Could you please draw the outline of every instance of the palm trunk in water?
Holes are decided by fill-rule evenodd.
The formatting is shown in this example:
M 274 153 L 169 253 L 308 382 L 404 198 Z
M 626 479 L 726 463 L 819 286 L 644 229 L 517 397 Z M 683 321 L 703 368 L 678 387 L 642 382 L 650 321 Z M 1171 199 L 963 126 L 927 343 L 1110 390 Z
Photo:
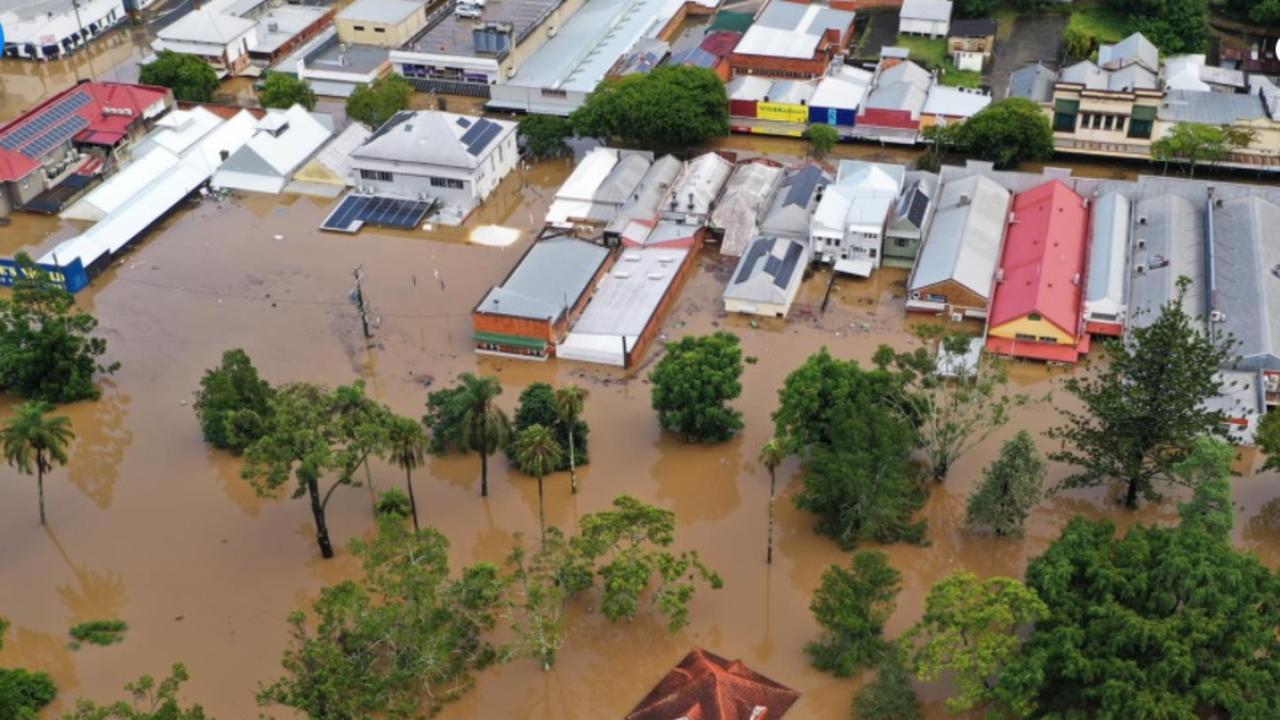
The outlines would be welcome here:
M 571 494 L 576 494 L 576 461 L 574 447 L 574 433 L 576 421 L 570 425 L 569 439 L 570 451 L 569 455 L 571 475 Z
M 411 469 L 406 466 L 406 479 L 407 489 L 411 505 L 412 517 L 415 531 L 415 535 L 420 531 L 419 520 L 416 506 L 416 502 L 412 482 Z
M 543 476 L 539 474 L 538 479 L 539 501 L 540 533 L 541 541 L 545 546 L 545 518 L 544 503 L 543 480 Z
M 775 509 L 776 470 L 770 470 L 771 481 L 770 486 L 768 529 L 767 552 L 767 564 L 771 564 L 772 560 L 772 540 L 774 527 Z
M 46 519 L 43 486 L 43 478 L 45 462 L 41 453 L 37 458 L 37 473 L 38 495 L 40 522 L 44 526 L 46 523 Z
M 487 497 L 487 454 L 483 451 L 481 452 L 482 472 L 482 497 Z

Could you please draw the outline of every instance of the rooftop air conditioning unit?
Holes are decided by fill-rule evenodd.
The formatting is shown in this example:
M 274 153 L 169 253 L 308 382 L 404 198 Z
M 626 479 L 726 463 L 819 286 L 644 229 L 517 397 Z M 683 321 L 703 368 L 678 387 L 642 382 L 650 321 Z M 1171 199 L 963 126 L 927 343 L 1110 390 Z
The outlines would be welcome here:
M 614 277 L 620 279 L 627 279 L 631 277 L 631 273 L 628 271 L 620 271 L 614 271 Z
M 1226 321 L 1226 316 L 1223 312 L 1216 310 L 1210 312 L 1209 317 L 1210 321 L 1216 323 L 1220 323 Z
M 954 322 L 962 322 L 964 318 L 963 313 L 951 313 L 951 320 Z
M 661 272 L 651 272 L 647 274 L 647 278 L 651 280 L 660 280 L 664 278 L 665 274 Z
M 958 200 L 957 205 L 961 206 L 965 206 L 969 204 L 971 200 L 970 196 L 966 194 L 961 194 Z
M 1147 243 L 1144 238 L 1140 238 L 1136 240 L 1136 249 L 1144 249 L 1147 247 Z
M 1144 226 L 1148 224 L 1148 218 L 1144 215 L 1140 215 L 1137 219 L 1138 224 Z
M 1143 274 L 1147 271 L 1147 266 L 1143 263 L 1139 263 L 1134 266 L 1134 272 L 1139 275 Z

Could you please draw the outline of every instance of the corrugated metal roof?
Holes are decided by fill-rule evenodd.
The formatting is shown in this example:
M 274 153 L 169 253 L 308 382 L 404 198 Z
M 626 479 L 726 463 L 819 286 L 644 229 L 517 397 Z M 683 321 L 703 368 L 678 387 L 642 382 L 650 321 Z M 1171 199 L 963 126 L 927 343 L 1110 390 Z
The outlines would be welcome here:
M 814 107 L 856 110 L 860 105 L 867 91 L 867 85 L 858 83 L 854 81 L 833 76 L 828 76 L 819 81 L 817 87 L 809 99 L 809 104 Z
M 535 242 L 502 285 L 492 288 L 477 308 L 477 312 L 492 313 L 538 320 L 549 320 L 558 317 L 565 307 L 573 305 L 585 290 L 610 253 L 606 248 L 592 243 L 571 238 L 552 238 Z
M 811 216 L 819 201 L 819 191 L 830 183 L 831 179 L 817 164 L 809 163 L 788 173 L 761 222 L 761 231 L 766 234 L 787 237 L 808 237 Z
M 1280 207 L 1255 195 L 1225 200 L 1213 210 L 1214 298 L 1212 310 L 1218 311 L 1226 317 L 1221 323 L 1214 323 L 1216 331 L 1233 336 L 1238 344 L 1233 351 L 1241 356 L 1239 368 L 1280 371 L 1280 246 L 1276 234 L 1280 224 Z
M 475 169 L 487 158 L 489 152 L 504 141 L 517 128 L 515 123 L 436 111 L 404 111 L 394 116 L 371 136 L 369 140 L 352 152 L 352 157 L 358 161 L 363 159 L 432 165 L 455 168 Z M 482 135 L 475 137 L 469 135 L 482 123 L 485 128 L 496 125 L 496 132 L 481 129 Z
M 927 98 L 927 90 L 932 80 L 931 74 L 911 61 L 904 61 L 880 73 L 875 85 L 863 103 L 867 108 L 910 111 L 914 117 L 921 112 Z
M 990 104 L 993 99 L 988 95 L 939 84 L 934 84 L 929 90 L 922 112 L 929 115 L 938 115 L 953 118 L 967 118 L 976 114 Z
M 697 157 L 687 163 L 683 173 L 672 189 L 669 199 L 673 211 L 682 214 L 705 214 L 710 212 L 711 208 L 733 169 L 733 163 L 716 153 L 710 152 Z
M 594 194 L 593 198 L 594 202 L 612 204 L 618 207 L 629 199 L 650 167 L 652 155 L 632 153 L 623 156 L 616 164 Z
M 1196 122 L 1214 125 L 1229 125 L 1242 120 L 1250 120 L 1269 117 L 1259 95 L 1222 93 L 1210 91 L 1180 90 L 1170 90 L 1165 93 L 1157 114 L 1158 119 L 1174 122 Z
M 918 290 L 949 280 L 954 280 L 981 297 L 989 297 L 1003 237 L 1011 196 L 1009 191 L 984 176 L 975 175 L 944 184 L 940 194 L 932 223 L 917 258 L 910 282 L 910 290 Z
M 747 29 L 734 51 L 743 54 L 800 59 L 812 58 L 824 33 L 829 29 L 836 29 L 842 38 L 854 24 L 855 12 L 835 9 L 816 3 L 801 3 L 784 0 L 771 0 L 757 15 L 754 23 Z
M 1007 95 L 1011 97 L 1023 97 L 1038 103 L 1049 102 L 1052 98 L 1054 84 L 1057 78 L 1053 71 L 1038 63 L 1015 70 L 1010 76 L 1009 85 Z
M 789 305 L 803 277 L 803 269 L 808 260 L 809 250 L 807 243 L 794 239 L 763 237 L 752 242 L 735 269 L 733 276 L 724 293 L 724 298 L 746 302 Z
M 773 85 L 773 81 L 759 76 L 740 76 L 729 82 L 726 88 L 730 100 L 749 100 L 756 101 L 763 100 L 768 94 Z
M 1206 310 L 1204 300 L 1204 219 L 1202 207 L 1181 196 L 1173 195 L 1160 195 L 1139 199 L 1134 208 L 1134 250 L 1130 261 L 1128 314 L 1130 326 L 1144 327 L 1150 324 L 1159 316 L 1161 308 L 1176 296 L 1178 278 L 1186 275 L 1192 282 L 1192 287 L 1185 298 L 1184 309 L 1191 317 L 1203 316 Z
M 728 180 L 722 195 L 711 215 L 711 223 L 724 231 L 719 251 L 725 255 L 740 256 L 756 233 L 759 217 L 781 182 L 783 175 L 782 167 L 762 162 L 746 162 L 738 166 Z
M 658 214 L 662 201 L 682 169 L 680 161 L 671 155 L 665 155 L 652 163 L 629 199 L 606 228 L 606 232 L 621 234 L 633 219 L 652 219 Z
M 989 18 L 971 18 L 969 19 L 958 19 L 950 23 L 950 29 L 948 35 L 952 37 L 963 37 L 970 38 L 985 37 L 994 35 L 997 29 L 996 20 Z
M 899 14 L 901 18 L 935 21 L 948 21 L 952 13 L 953 3 L 949 0 L 903 0 Z
M 806 104 L 815 92 L 816 84 L 810 81 L 781 80 L 773 83 L 766 95 L 764 100 L 769 102 L 798 105 Z
M 424 3 L 411 0 L 357 0 L 337 14 L 337 18 L 354 21 L 366 21 L 376 23 L 398 24 L 416 12 L 423 12 Z
M 1132 64 L 1140 64 L 1152 72 L 1159 71 L 1159 52 L 1155 45 L 1145 38 L 1141 33 L 1136 32 L 1115 44 L 1103 44 L 1098 47 L 1098 65 L 1106 69 L 1117 70 Z
M 1115 192 L 1109 192 L 1099 197 L 1093 204 L 1090 258 L 1086 291 L 1086 309 L 1090 312 L 1098 312 L 1119 316 L 1124 303 L 1126 254 L 1129 246 L 1130 216 L 1130 201 L 1124 196 Z

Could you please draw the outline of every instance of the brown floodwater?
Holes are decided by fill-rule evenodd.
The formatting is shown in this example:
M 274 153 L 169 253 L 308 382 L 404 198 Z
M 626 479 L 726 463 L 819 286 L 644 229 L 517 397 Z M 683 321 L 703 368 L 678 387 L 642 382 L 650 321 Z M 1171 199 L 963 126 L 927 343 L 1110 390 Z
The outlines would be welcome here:
M 98 317 L 120 371 L 104 381 L 101 401 L 65 406 L 78 435 L 69 464 L 46 478 L 49 526 L 38 525 L 34 482 L 0 466 L 0 613 L 14 622 L 0 664 L 49 671 L 62 692 L 45 717 L 55 717 L 78 697 L 117 698 L 124 683 L 183 660 L 193 676 L 184 693 L 222 720 L 257 717 L 254 689 L 277 675 L 289 611 L 307 607 L 323 587 L 357 574 L 345 548 L 334 561 L 319 559 L 305 502 L 258 498 L 238 474 L 239 461 L 204 445 L 190 403 L 201 374 L 228 347 L 244 347 L 270 381 L 367 382 L 371 394 L 404 415 L 421 416 L 427 392 L 467 371 L 499 375 L 506 389 L 500 403 L 510 412 L 521 389 L 533 382 L 578 383 L 589 389 L 590 464 L 579 471 L 580 493 L 571 496 L 564 473 L 547 480 L 547 521 L 566 527 L 625 493 L 676 512 L 680 548 L 696 548 L 725 579 L 724 590 L 699 592 L 688 628 L 669 635 L 657 617 L 610 625 L 585 598 L 569 611 L 566 646 L 552 672 L 526 660 L 481 672 L 476 686 L 441 718 L 620 718 L 691 648 L 700 646 L 747 664 L 803 693 L 791 716 L 824 720 L 845 719 L 858 679 L 838 679 L 811 669 L 802 648 L 817 633 L 807 605 L 824 569 L 849 555 L 812 530 L 814 519 L 789 502 L 800 480 L 794 459 L 781 467 L 775 563 L 764 564 L 768 478 L 755 455 L 772 433 L 770 418 L 783 377 L 822 345 L 838 356 L 868 361 L 879 343 L 908 347 L 915 319 L 903 315 L 903 271 L 881 269 L 871 280 L 838 279 L 825 314 L 819 310 L 829 276 L 809 277 L 789 322 L 723 317 L 720 298 L 731 265 L 709 249 L 664 325 L 668 337 L 725 328 L 740 334 L 747 357 L 739 408 L 747 426 L 737 439 L 718 445 L 685 445 L 660 432 L 651 408 L 645 366 L 630 373 L 570 362 L 535 362 L 477 357 L 471 350 L 469 312 L 488 287 L 502 279 L 528 245 L 556 187 L 573 168 L 565 159 L 511 175 L 465 228 L 332 235 L 315 229 L 334 201 L 298 196 L 251 196 L 195 202 L 171 217 L 77 298 Z M 1019 576 L 1072 516 L 1110 517 L 1123 527 L 1136 521 L 1169 522 L 1176 516 L 1171 500 L 1133 514 L 1119 509 L 1108 491 L 1072 492 L 1049 497 L 1033 513 L 1025 540 L 994 539 L 962 528 L 965 498 L 1002 441 L 1019 427 L 1039 432 L 1054 424 L 1065 370 L 1018 363 L 1010 375 L 1015 390 L 1049 398 L 1017 414 L 1012 423 L 959 461 L 945 485 L 934 487 L 925 509 L 931 545 L 884 547 L 904 581 L 888 631 L 895 637 L 919 618 L 928 586 L 955 570 Z M 422 518 L 449 536 L 454 566 L 503 559 L 515 534 L 537 530 L 537 485 L 499 458 L 492 464 L 491 495 L 481 500 L 475 456 L 434 458 L 415 478 Z M 1239 511 L 1234 540 L 1273 567 L 1280 562 L 1280 507 L 1274 474 L 1241 477 L 1233 492 Z M 0 256 L 26 249 L 37 254 L 81 227 L 53 218 L 17 214 L 0 232 Z M 330 529 L 339 544 L 372 531 L 371 490 L 354 488 L 338 491 L 330 507 Z M 115 616 L 131 625 L 123 644 L 69 650 L 67 629 L 78 622 Z M 376 319 L 373 342 L 366 346 L 348 296 L 357 265 Z M 521 241 L 504 249 L 467 244 L 466 233 L 480 223 L 520 229 Z M 717 146 L 796 159 L 800 143 L 735 136 Z M 850 144 L 840 156 L 907 160 L 908 151 Z M 942 718 L 946 686 L 920 685 L 930 718 Z M 401 486 L 400 471 L 376 462 L 371 471 L 376 488 Z M 1066 472 L 1055 465 L 1050 483 Z

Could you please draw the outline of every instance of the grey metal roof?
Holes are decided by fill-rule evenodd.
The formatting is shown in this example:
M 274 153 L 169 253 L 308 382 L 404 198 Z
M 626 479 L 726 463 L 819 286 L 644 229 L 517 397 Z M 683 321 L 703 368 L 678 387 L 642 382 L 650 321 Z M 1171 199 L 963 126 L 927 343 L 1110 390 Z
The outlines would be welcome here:
M 1119 304 L 1123 303 L 1124 291 L 1125 258 L 1129 243 L 1130 217 L 1130 204 L 1128 199 L 1119 193 L 1109 192 L 1099 197 L 1093 204 L 1093 212 L 1086 296 L 1086 302 L 1097 302 L 1110 299 Z
M 930 73 L 914 63 L 906 60 L 880 73 L 875 86 L 868 95 L 864 105 L 869 108 L 880 109 L 907 110 L 914 115 L 920 112 L 927 98 L 927 91 L 932 79 Z
M 783 238 L 761 237 L 752 242 L 738 264 L 724 294 L 726 299 L 775 304 L 786 304 L 801 280 L 809 252 L 807 243 L 799 240 Z
M 479 312 L 500 314 L 530 319 L 544 320 L 557 318 L 566 306 L 572 306 L 586 289 L 610 253 L 606 248 L 589 242 L 571 238 L 552 238 L 535 242 L 501 286 L 493 287 L 475 310 Z
M 1114 70 L 1104 69 L 1090 61 L 1085 60 L 1063 69 L 1061 76 L 1062 82 L 1079 84 L 1093 90 L 1127 91 L 1137 89 L 1154 89 L 1158 87 L 1158 76 L 1141 64 L 1130 64 Z
M 1224 332 L 1233 336 L 1238 343 L 1234 351 L 1241 356 L 1240 367 L 1248 369 L 1280 370 L 1280 243 L 1276 240 L 1280 227 L 1280 206 L 1255 196 L 1225 200 L 1213 210 L 1213 309 L 1225 316 L 1220 323 L 1211 322 L 1215 332 Z
M 764 234 L 788 237 L 807 237 L 811 217 L 821 195 L 820 190 L 831 182 L 831 178 L 816 164 L 809 163 L 788 173 L 780 186 L 760 224 L 761 230 Z
M 1260 96 L 1249 94 L 1232 94 L 1209 91 L 1183 90 L 1172 89 L 1166 92 L 1157 112 L 1158 119 L 1174 122 L 1196 122 L 1214 125 L 1228 125 L 1241 120 L 1250 120 L 1269 117 Z
M 903 0 L 899 14 L 901 18 L 920 19 L 934 21 L 949 21 L 952 11 L 953 3 L 949 0 Z
M 625 203 L 632 195 L 651 165 L 651 158 L 643 154 L 636 153 L 622 156 L 593 195 L 594 202 L 618 205 Z
M 1104 44 L 1099 46 L 1098 53 L 1098 63 L 1101 67 L 1112 70 L 1117 70 L 1131 64 L 1140 64 L 1152 72 L 1159 71 L 1159 52 L 1155 45 L 1145 38 L 1141 33 L 1136 32 L 1119 42 L 1111 45 Z
M 1010 76 L 1007 94 L 1010 97 L 1023 97 L 1038 103 L 1048 102 L 1052 99 L 1054 82 L 1056 82 L 1056 74 L 1050 69 L 1039 63 L 1035 63 L 1016 70 Z
M 680 214 L 708 214 L 733 169 L 733 163 L 717 153 L 707 152 L 690 160 L 672 190 L 669 199 L 672 204 L 671 210 Z
M 632 219 L 651 218 L 657 216 L 662 200 L 681 171 L 682 165 L 678 159 L 671 155 L 665 155 L 652 163 L 633 191 L 631 196 L 606 227 L 606 232 L 620 234 Z
M 411 0 L 357 0 L 338 13 L 337 18 L 354 21 L 364 21 L 375 23 L 398 24 L 415 13 L 423 13 L 424 3 Z
M 1202 207 L 1182 196 L 1168 194 L 1138 199 L 1134 209 L 1133 242 L 1134 246 L 1130 262 L 1128 315 L 1130 326 L 1145 327 L 1154 321 L 1163 306 L 1175 297 L 1179 276 L 1191 278 L 1192 286 L 1185 299 L 1184 308 L 1190 316 L 1203 316 L 1205 308 L 1204 297 L 1204 220 Z
M 1006 221 L 1012 198 L 1012 193 L 985 176 L 974 175 L 947 183 L 943 186 L 926 239 L 919 253 L 909 284 L 910 290 L 918 290 L 949 280 L 955 281 L 981 297 L 989 298 L 995 269 L 999 259 Z
M 746 162 L 739 165 L 730 177 L 722 195 L 711 215 L 711 224 L 723 230 L 724 235 L 721 241 L 720 252 L 727 255 L 741 256 L 755 234 L 759 218 L 782 181 L 784 173 L 781 167 L 763 162 Z
M 899 197 L 890 221 L 891 229 L 899 231 L 912 231 L 916 233 L 923 229 L 926 220 L 931 199 L 931 191 L 924 180 L 918 179 L 911 182 Z

